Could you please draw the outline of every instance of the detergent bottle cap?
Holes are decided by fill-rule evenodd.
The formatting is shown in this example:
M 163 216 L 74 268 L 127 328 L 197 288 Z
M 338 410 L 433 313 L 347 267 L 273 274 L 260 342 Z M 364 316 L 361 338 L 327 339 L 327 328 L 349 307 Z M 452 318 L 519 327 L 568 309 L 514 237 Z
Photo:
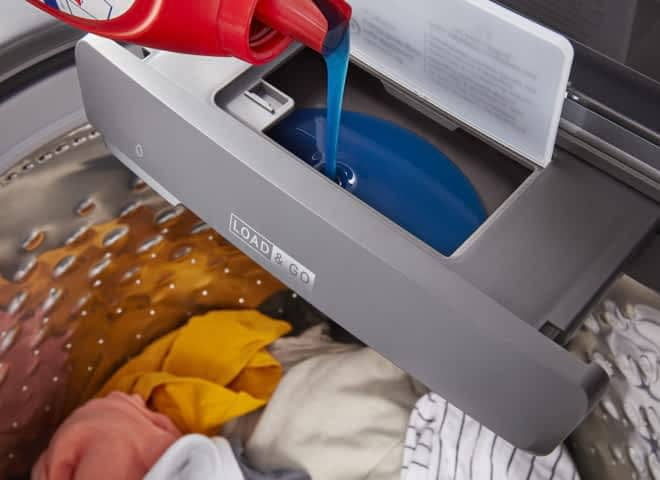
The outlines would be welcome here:
M 234 56 L 254 64 L 267 62 L 282 53 L 293 38 L 322 53 L 332 50 L 339 42 L 347 28 L 352 8 L 343 0 L 211 0 L 184 2 L 176 0 L 26 0 L 34 5 L 52 15 L 80 29 L 119 41 L 134 43 L 147 47 L 184 53 L 214 56 Z
M 351 7 L 342 0 L 260 0 L 256 8 L 256 17 L 279 32 L 295 39 L 309 47 L 321 53 L 332 51 L 341 41 L 348 27 L 351 16 Z

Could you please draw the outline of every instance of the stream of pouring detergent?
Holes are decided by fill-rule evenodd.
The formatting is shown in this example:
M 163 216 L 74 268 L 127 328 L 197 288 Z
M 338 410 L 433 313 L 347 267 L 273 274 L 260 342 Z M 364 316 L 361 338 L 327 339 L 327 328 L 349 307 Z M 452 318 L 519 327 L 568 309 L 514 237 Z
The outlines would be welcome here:
M 326 176 L 333 180 L 337 180 L 337 153 L 341 120 L 342 106 L 349 61 L 350 39 L 349 29 L 347 29 L 338 45 L 331 51 L 324 54 L 327 70 L 327 114 L 325 138 L 325 149 L 324 156 Z

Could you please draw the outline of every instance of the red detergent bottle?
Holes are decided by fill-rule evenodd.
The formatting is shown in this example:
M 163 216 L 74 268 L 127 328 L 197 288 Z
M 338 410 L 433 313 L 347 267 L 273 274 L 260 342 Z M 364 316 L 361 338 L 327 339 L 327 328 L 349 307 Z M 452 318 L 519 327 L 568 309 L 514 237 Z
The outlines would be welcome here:
M 294 39 L 323 54 L 333 50 L 340 42 L 348 26 L 351 14 L 351 7 L 342 0 L 56 0 L 27 0 L 28 2 L 67 23 L 82 30 L 119 41 L 133 43 L 147 47 L 184 53 L 214 56 L 233 56 L 254 64 L 268 62 L 283 52 L 290 43 Z

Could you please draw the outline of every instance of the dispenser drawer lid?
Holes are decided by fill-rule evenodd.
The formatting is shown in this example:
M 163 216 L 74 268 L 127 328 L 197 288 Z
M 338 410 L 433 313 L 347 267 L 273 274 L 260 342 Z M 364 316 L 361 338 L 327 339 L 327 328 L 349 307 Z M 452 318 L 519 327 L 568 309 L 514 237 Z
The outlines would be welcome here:
M 479 0 L 382 0 L 378 2 L 367 0 L 353 0 L 354 17 L 352 23 L 352 56 L 461 122 L 537 165 L 546 166 L 551 160 L 573 58 L 573 47 L 564 37 L 491 2 Z
M 660 145 L 660 116 L 657 111 L 660 100 L 660 58 L 657 53 L 660 42 L 660 2 L 653 0 L 557 0 L 550 2 L 542 0 L 497 0 L 503 5 L 568 37 L 575 47 L 575 63 L 571 77 L 571 88 L 582 100 L 585 95 L 606 107 L 598 112 L 616 120 L 615 114 L 621 117 L 623 125 L 630 128 L 631 121 L 644 129 L 639 133 Z M 589 102 L 588 107 L 593 108 L 593 102 Z

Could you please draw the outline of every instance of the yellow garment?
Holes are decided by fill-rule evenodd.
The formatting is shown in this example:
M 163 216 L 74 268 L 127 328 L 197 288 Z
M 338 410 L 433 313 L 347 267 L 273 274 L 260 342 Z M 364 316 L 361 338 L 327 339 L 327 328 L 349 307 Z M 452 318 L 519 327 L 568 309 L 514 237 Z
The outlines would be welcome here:
M 185 326 L 157 340 L 122 368 L 108 381 L 99 394 L 100 398 L 115 390 L 140 394 L 152 409 L 169 417 L 183 433 L 200 433 L 214 436 L 225 422 L 253 411 L 264 405 L 273 393 L 282 375 L 281 365 L 264 348 L 291 329 L 289 323 L 273 320 L 253 310 L 233 311 L 212 311 L 202 316 L 193 317 Z

